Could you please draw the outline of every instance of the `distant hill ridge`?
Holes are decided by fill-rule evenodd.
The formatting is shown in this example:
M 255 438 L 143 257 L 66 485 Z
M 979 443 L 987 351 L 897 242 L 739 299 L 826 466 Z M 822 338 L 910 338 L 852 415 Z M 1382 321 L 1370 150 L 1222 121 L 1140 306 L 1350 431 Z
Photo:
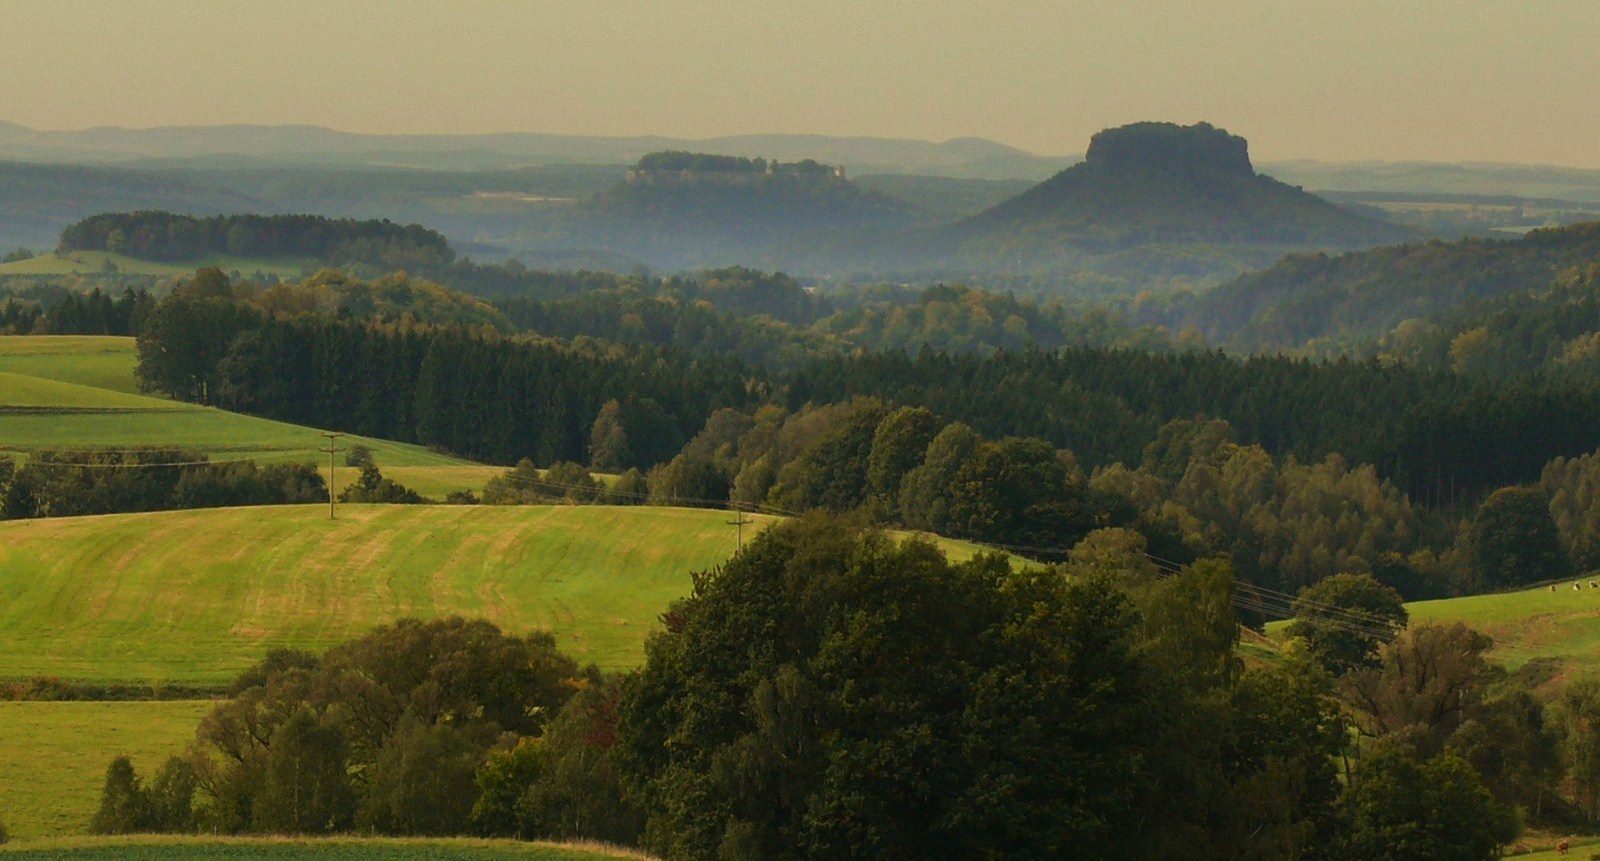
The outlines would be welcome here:
M 1008 246 L 1029 235 L 1037 241 L 1064 241 L 1093 248 L 1112 248 L 1151 242 L 1200 242 L 1349 248 L 1396 240 L 1407 235 L 1403 229 L 1350 212 L 1308 193 L 1254 172 L 1245 139 L 1204 123 L 1187 126 L 1146 121 L 1105 131 L 1093 136 L 1084 162 L 1069 168 L 1028 191 L 958 225 L 970 245 L 1006 239 Z
M 353 133 L 312 125 L 223 125 L 134 129 L 106 126 L 74 131 L 42 131 L 0 121 L 0 159 L 77 163 L 211 161 L 221 165 L 243 163 L 312 166 L 404 166 L 435 169 L 498 169 L 562 163 L 627 164 L 650 152 L 677 150 L 794 160 L 814 158 L 848 166 L 852 172 L 925 173 L 958 177 L 1001 179 L 1042 177 L 1077 159 L 1073 156 L 1040 156 L 994 141 L 969 137 L 940 142 L 910 139 L 817 135 L 754 134 L 695 139 L 654 136 L 620 137 L 525 133 L 389 135 Z
M 455 256 L 444 235 L 419 225 L 400 225 L 384 220 L 331 219 L 313 215 L 240 215 L 199 217 L 147 210 L 123 213 L 105 213 L 80 220 L 62 230 L 58 251 L 88 250 L 124 254 L 138 259 L 173 262 L 199 259 L 211 253 L 268 258 L 290 257 L 311 258 L 334 264 L 357 262 L 379 265 L 449 263 Z
M 1289 256 L 1263 271 L 1250 273 L 1197 297 L 1178 317 L 1140 321 L 1199 329 L 1210 342 L 1243 352 L 1334 347 L 1384 335 L 1407 321 L 1443 313 L 1469 302 L 1548 289 L 1562 272 L 1600 260 L 1600 221 L 1530 232 L 1522 238 L 1498 240 L 1471 238 L 1448 243 L 1436 241 L 1385 246 L 1336 256 L 1313 254 Z
M 785 271 L 908 272 L 908 277 L 977 278 L 993 275 L 1038 279 L 1078 296 L 1128 294 L 1155 287 L 1216 283 L 1269 265 L 1287 253 L 1317 250 L 1338 251 L 1403 241 L 1416 235 L 1410 228 L 1361 215 L 1254 171 L 1245 139 L 1203 122 L 1187 126 L 1161 122 L 1144 122 L 1102 131 L 1092 138 L 1085 160 L 1011 198 L 954 223 L 898 235 L 858 235 L 830 247 L 791 245 L 775 256 Z
M 610 250 L 675 268 L 706 266 L 729 260 L 755 261 L 773 244 L 789 241 L 809 242 L 815 234 L 903 228 L 915 222 L 920 214 L 910 205 L 880 193 L 864 191 L 846 178 L 844 169 L 808 159 L 793 163 L 681 151 L 665 151 L 646 155 L 630 168 L 624 181 L 593 200 L 583 202 L 547 241 L 555 248 L 565 244 Z
M 841 166 L 828 166 L 809 159 L 791 163 L 769 161 L 761 157 L 751 158 L 680 151 L 665 151 L 646 155 L 626 173 L 628 183 L 673 182 L 692 182 L 697 181 L 753 183 L 772 176 L 798 176 L 816 180 L 845 179 L 845 169 Z

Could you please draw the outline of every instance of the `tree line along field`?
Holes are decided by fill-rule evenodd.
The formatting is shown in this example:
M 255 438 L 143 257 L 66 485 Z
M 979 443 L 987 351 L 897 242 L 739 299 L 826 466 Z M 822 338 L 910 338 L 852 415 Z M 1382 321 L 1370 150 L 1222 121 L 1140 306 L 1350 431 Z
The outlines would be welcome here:
M 712 567 L 732 553 L 733 530 L 726 512 L 661 508 L 348 506 L 329 524 L 322 506 L 286 506 L 0 523 L 0 679 L 42 672 L 85 680 L 219 683 L 275 645 L 298 645 L 315 651 L 400 615 L 480 614 L 510 630 L 553 628 L 562 647 L 582 660 L 620 669 L 637 662 L 638 646 L 665 604 L 688 591 L 687 571 Z M 1593 607 L 1600 597 L 1586 588 L 1532 591 L 1412 606 L 1417 620 L 1467 620 L 1501 640 L 1499 658 L 1514 666 L 1539 657 L 1590 662 L 1596 640 Z M 0 379 L 0 391 L 17 411 L 81 409 L 157 415 L 196 407 L 12 371 Z M 52 716 L 22 711 L 0 723 L 0 741 L 26 737 Z M 4 786 L 0 816 L 11 824 L 13 799 L 26 797 Z M 0 761 L 0 772 L 26 774 L 32 771 Z M 99 783 L 99 766 L 81 779 L 92 787 Z M 440 469 L 495 470 L 458 463 Z M 16 661 L 38 661 L 45 670 L 27 669 Z M 130 712 L 134 726 L 155 721 Z
M 0 336 L 0 453 L 23 454 L 38 448 L 105 448 L 166 445 L 200 450 L 216 460 L 247 458 L 262 462 L 283 461 L 326 462 L 317 450 L 327 442 L 313 429 L 140 394 L 132 371 L 136 360 L 133 338 L 98 336 Z M 365 444 L 381 466 L 414 468 L 409 477 L 435 491 L 457 489 L 469 462 L 411 445 L 353 436 L 341 438 L 340 445 Z M 443 467 L 444 478 L 434 479 L 416 467 Z

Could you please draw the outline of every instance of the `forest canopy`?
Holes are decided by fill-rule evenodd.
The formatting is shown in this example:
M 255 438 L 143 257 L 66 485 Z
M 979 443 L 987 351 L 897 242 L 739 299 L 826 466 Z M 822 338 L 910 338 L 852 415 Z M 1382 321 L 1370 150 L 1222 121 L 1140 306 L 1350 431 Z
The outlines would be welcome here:
M 385 220 L 332 219 L 313 215 L 239 215 L 198 217 L 155 211 L 98 214 L 69 225 L 61 234 L 58 251 L 91 250 L 106 251 L 143 259 L 168 262 L 197 260 L 211 254 L 250 258 L 310 258 L 333 264 L 360 262 L 396 268 L 450 262 L 455 256 L 443 234 L 418 225 L 398 225 Z

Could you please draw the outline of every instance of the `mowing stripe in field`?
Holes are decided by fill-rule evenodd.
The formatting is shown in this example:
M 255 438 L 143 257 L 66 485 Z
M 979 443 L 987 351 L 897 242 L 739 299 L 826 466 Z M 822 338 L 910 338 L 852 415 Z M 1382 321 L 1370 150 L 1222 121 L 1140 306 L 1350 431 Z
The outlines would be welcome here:
M 217 682 L 230 678 L 275 645 L 321 650 L 400 616 L 482 615 L 511 631 L 554 630 L 565 651 L 613 670 L 638 663 L 644 638 L 668 603 L 688 591 L 691 571 L 717 566 L 732 554 L 736 535 L 723 511 L 645 507 L 340 506 L 338 520 L 328 521 L 324 506 L 280 506 L 0 522 L 0 678 L 41 674 L 91 680 Z M 769 519 L 759 518 L 746 537 Z
M 45 675 L 99 682 L 216 684 L 230 679 L 274 646 L 290 646 L 319 651 L 400 617 L 482 616 L 513 632 L 553 630 L 561 648 L 579 660 L 615 670 L 635 666 L 641 660 L 644 640 L 669 602 L 689 592 L 692 571 L 711 569 L 734 554 L 736 534 L 727 511 L 646 506 L 339 506 L 337 520 L 328 521 L 324 505 L 299 505 L 0 522 L 0 679 Z M 952 559 L 970 558 L 976 547 L 938 540 Z M 774 519 L 758 515 L 744 531 L 747 540 Z

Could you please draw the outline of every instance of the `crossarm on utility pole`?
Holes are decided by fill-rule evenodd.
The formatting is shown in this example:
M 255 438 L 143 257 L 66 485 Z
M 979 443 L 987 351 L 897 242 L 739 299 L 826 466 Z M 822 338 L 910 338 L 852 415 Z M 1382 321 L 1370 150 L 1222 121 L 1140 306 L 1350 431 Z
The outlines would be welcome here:
M 330 472 L 328 484 L 329 504 L 329 520 L 335 519 L 335 512 L 334 508 L 336 483 L 335 478 L 335 453 L 345 450 L 335 447 L 335 440 L 345 434 L 341 432 L 321 432 L 322 436 L 326 437 L 328 441 L 327 447 L 319 450 L 327 452 L 330 459 Z

